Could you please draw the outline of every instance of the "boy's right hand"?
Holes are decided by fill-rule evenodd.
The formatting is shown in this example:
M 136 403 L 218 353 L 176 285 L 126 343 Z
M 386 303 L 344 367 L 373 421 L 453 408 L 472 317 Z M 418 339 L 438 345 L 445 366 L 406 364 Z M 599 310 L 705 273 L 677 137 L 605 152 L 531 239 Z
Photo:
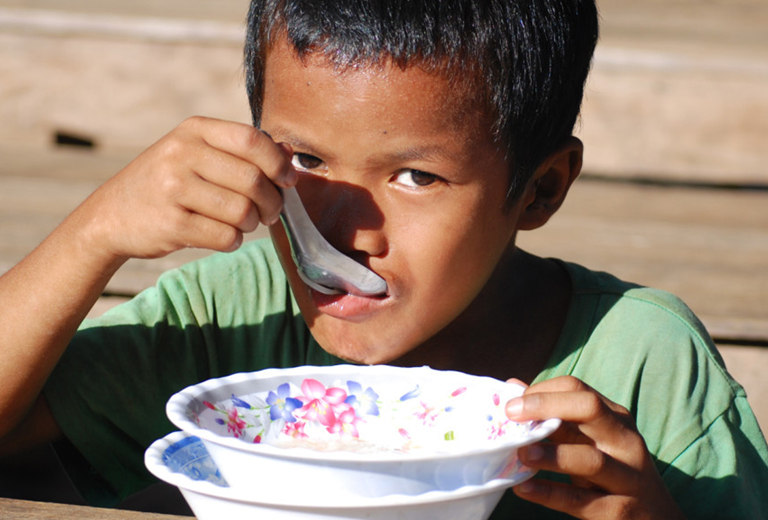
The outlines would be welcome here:
M 123 261 L 131 257 L 146 258 L 160 257 L 179 249 L 191 247 L 230 251 L 240 246 L 245 232 L 253 231 L 259 224 L 272 224 L 277 220 L 282 206 L 282 198 L 276 186 L 289 187 L 296 183 L 297 175 L 291 164 L 291 153 L 288 146 L 276 144 L 268 135 L 249 125 L 193 116 L 150 147 L 91 195 L 74 213 L 95 250 L 110 256 L 111 261 Z
M 276 144 L 270 137 L 249 125 L 196 117 L 189 119 L 149 148 L 98 189 L 66 218 L 50 235 L 18 264 L 0 277 L 0 301 L 14 303 L 4 306 L 0 319 L 0 357 L 8 362 L 0 364 L 0 454 L 12 452 L 55 439 L 60 433 L 40 393 L 47 379 L 78 327 L 116 270 L 131 257 L 159 257 L 187 246 L 229 251 L 240 246 L 244 232 L 252 231 L 261 223 L 270 224 L 278 218 L 283 200 L 276 186 L 289 187 L 296 183 L 297 175 L 291 164 L 290 146 Z

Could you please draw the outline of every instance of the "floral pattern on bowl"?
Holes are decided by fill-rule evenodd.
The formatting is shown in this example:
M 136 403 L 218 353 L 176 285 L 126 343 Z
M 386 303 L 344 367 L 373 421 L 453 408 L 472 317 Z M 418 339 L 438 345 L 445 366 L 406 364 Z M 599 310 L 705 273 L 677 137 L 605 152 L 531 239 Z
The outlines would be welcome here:
M 327 451 L 341 450 L 366 452 L 389 451 L 409 452 L 427 447 L 432 451 L 449 451 L 474 444 L 523 435 L 530 430 L 533 424 L 512 422 L 507 418 L 503 407 L 510 396 L 474 389 L 467 385 L 431 387 L 411 382 L 405 391 L 385 396 L 391 385 L 386 385 L 386 390 L 354 380 L 334 380 L 327 385 L 315 378 L 308 377 L 296 382 L 284 382 L 269 390 L 245 395 L 234 395 L 215 403 L 203 399 L 204 408 L 191 417 L 198 425 L 224 436 L 229 436 L 251 443 L 263 443 L 281 447 L 303 447 Z
M 333 365 L 273 368 L 210 379 L 181 390 L 169 398 L 165 410 L 171 422 L 187 434 L 199 437 L 232 489 L 290 502 L 299 488 L 302 497 L 312 504 L 332 496 L 336 504 L 348 500 L 455 490 L 467 486 L 481 486 L 499 478 L 519 482 L 531 476 L 535 471 L 522 465 L 517 456 L 518 448 L 541 440 L 552 434 L 561 423 L 558 419 L 527 423 L 509 422 L 504 411 L 507 401 L 525 391 L 522 385 L 451 371 L 440 371 L 425 367 L 414 367 Z

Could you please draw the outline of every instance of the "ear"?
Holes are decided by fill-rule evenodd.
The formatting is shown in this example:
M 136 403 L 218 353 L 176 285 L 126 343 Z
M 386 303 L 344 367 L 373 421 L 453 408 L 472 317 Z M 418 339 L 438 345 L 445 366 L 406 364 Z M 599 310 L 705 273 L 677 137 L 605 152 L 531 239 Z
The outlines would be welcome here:
M 565 144 L 547 158 L 535 171 L 528 183 L 522 197 L 523 204 L 518 224 L 518 230 L 531 230 L 543 226 L 549 219 L 561 206 L 571 186 L 581 171 L 583 154 L 583 143 L 575 137 L 569 137 Z

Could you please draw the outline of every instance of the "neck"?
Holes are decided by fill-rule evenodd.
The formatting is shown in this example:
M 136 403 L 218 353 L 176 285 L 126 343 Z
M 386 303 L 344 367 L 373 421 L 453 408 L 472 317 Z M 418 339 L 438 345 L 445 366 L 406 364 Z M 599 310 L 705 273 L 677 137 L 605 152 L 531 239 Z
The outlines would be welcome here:
M 566 273 L 554 262 L 537 257 L 511 247 L 486 285 L 470 306 L 448 326 L 429 340 L 400 359 L 395 363 L 408 366 L 427 365 L 437 369 L 454 370 L 506 380 L 512 377 L 530 383 L 544 367 L 558 339 L 567 313 L 570 296 L 570 283 Z

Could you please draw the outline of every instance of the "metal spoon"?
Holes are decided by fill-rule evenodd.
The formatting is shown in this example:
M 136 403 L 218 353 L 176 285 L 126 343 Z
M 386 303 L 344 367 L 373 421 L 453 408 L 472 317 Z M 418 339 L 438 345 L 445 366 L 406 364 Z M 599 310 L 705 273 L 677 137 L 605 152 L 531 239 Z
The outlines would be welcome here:
M 361 295 L 377 295 L 386 293 L 387 287 L 385 280 L 367 268 L 335 249 L 319 232 L 310 219 L 295 188 L 282 189 L 283 199 L 283 206 L 280 217 L 289 239 L 292 255 L 300 277 L 307 285 L 324 294 L 336 294 L 344 292 Z

